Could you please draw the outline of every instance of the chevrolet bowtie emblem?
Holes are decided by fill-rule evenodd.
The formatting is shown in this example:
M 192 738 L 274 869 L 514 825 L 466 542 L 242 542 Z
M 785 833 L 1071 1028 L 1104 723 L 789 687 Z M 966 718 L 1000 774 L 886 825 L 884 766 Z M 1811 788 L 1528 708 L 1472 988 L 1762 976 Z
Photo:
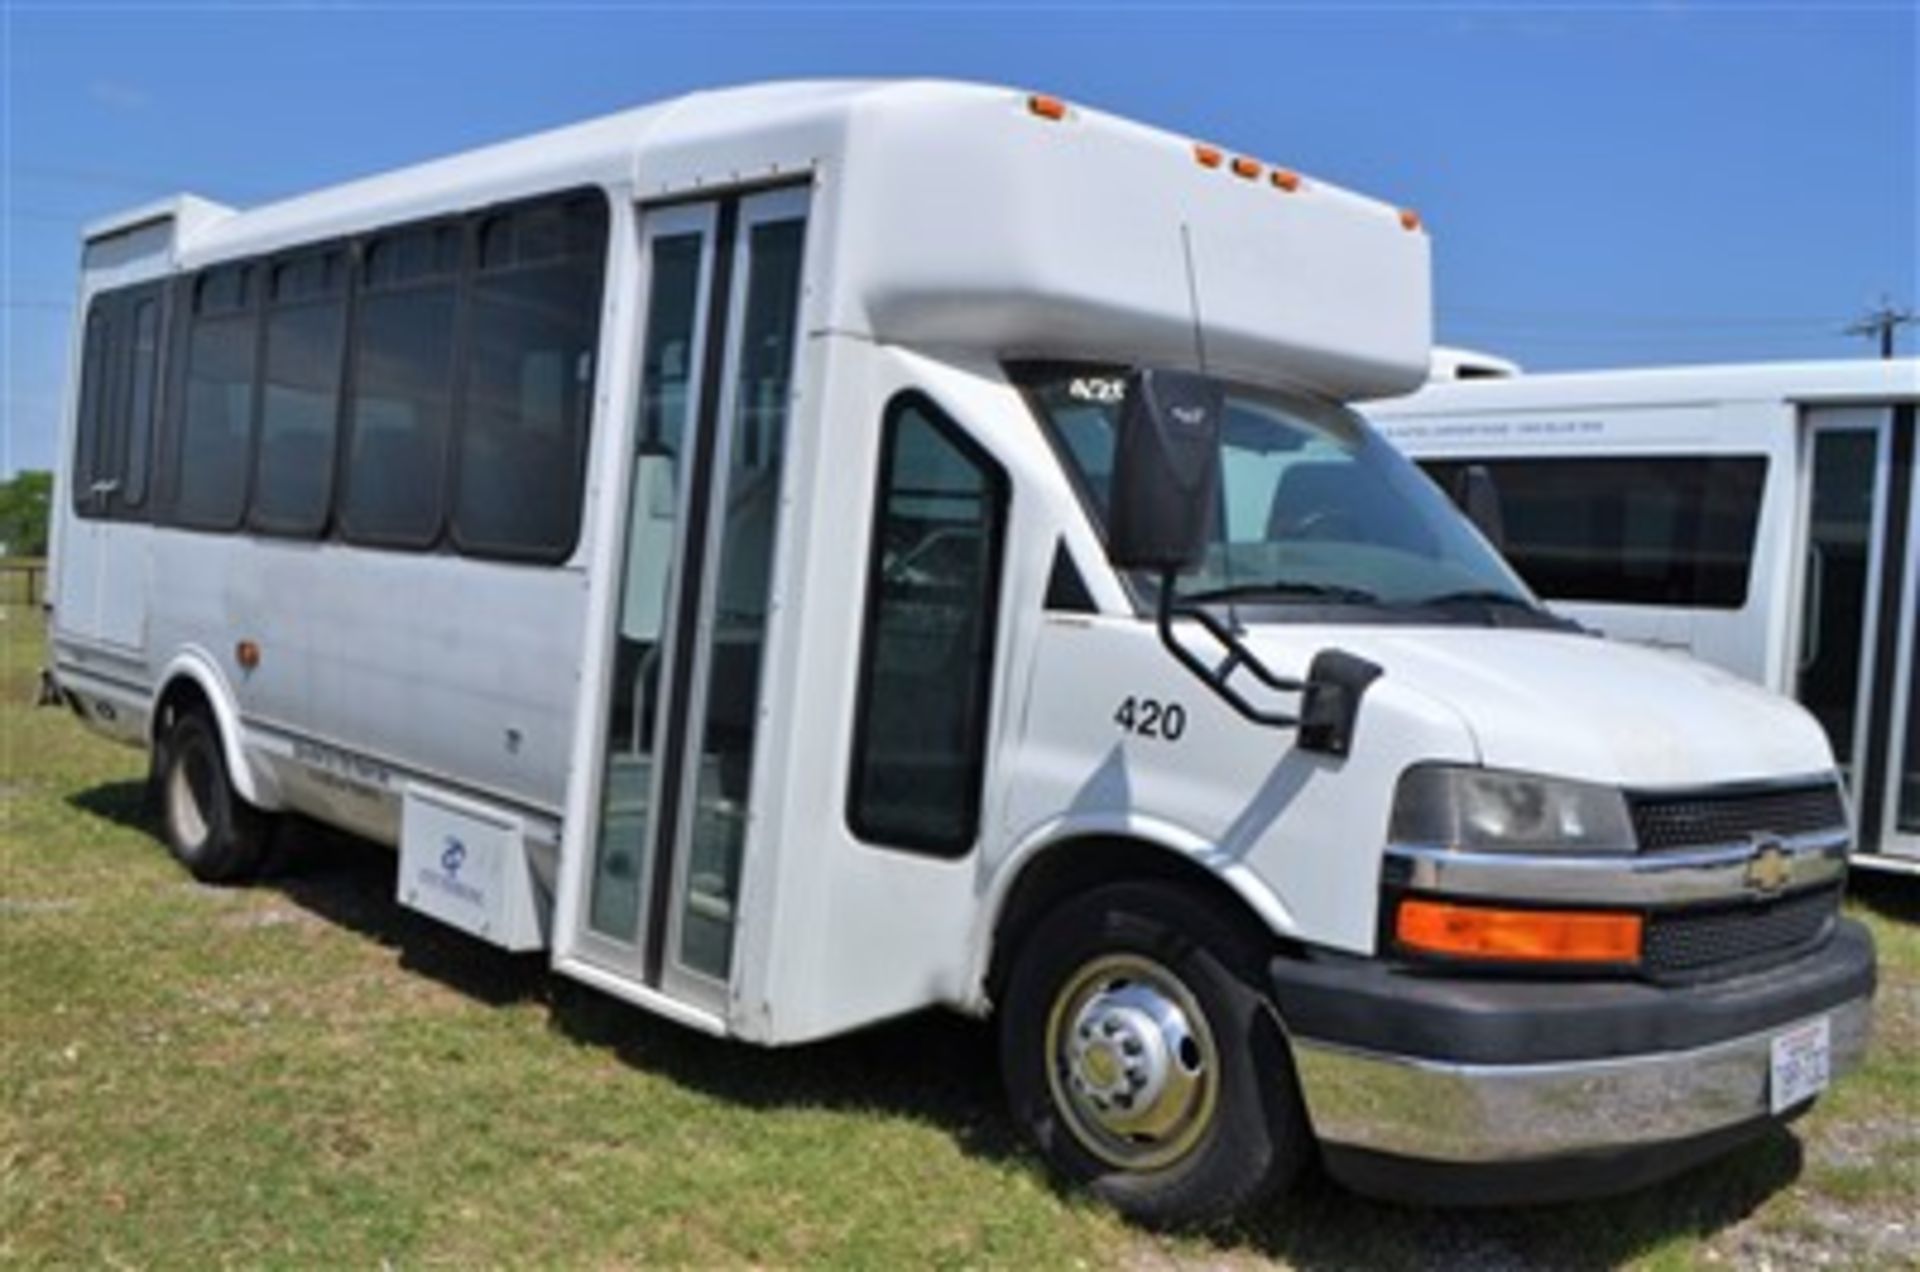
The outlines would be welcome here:
M 1792 875 L 1792 860 L 1778 840 L 1760 839 L 1756 841 L 1756 850 L 1748 863 L 1745 873 L 1745 882 L 1749 889 L 1762 894 L 1776 893 L 1788 883 Z

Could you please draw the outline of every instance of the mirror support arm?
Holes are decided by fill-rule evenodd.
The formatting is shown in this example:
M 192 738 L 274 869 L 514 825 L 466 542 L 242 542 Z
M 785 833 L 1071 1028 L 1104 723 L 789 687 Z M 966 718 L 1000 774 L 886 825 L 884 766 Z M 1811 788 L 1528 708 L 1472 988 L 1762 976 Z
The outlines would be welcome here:
M 1261 709 L 1252 703 L 1229 682 L 1234 672 L 1243 665 L 1265 687 L 1275 692 L 1306 692 L 1310 685 L 1305 681 L 1278 676 L 1259 659 L 1226 624 L 1200 607 L 1176 606 L 1174 600 L 1177 571 L 1169 568 L 1161 573 L 1157 611 L 1157 629 L 1162 645 L 1184 667 L 1238 713 L 1251 722 L 1273 728 L 1296 728 L 1301 722 L 1300 717 Z M 1195 620 L 1227 653 L 1226 661 L 1218 667 L 1210 666 L 1177 638 L 1172 625 L 1175 617 Z
M 1252 723 L 1275 729 L 1297 728 L 1299 748 L 1343 758 L 1350 752 L 1362 697 L 1382 672 L 1378 665 L 1338 649 L 1324 649 L 1315 656 L 1305 680 L 1279 676 L 1242 642 L 1232 628 L 1201 607 L 1176 606 L 1174 599 L 1178 570 L 1169 568 L 1162 571 L 1157 606 L 1157 629 L 1162 645 L 1184 667 L 1239 714 Z M 1268 690 L 1279 693 L 1299 692 L 1302 696 L 1298 716 L 1258 708 L 1229 682 L 1242 665 Z M 1173 622 L 1176 617 L 1194 620 L 1227 652 L 1219 666 L 1210 666 L 1175 636 Z

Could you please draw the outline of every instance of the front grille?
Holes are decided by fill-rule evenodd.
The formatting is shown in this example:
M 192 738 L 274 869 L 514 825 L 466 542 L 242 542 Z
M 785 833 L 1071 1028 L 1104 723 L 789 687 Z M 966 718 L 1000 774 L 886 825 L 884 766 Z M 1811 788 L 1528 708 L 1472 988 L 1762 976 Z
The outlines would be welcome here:
M 1752 791 L 1696 792 L 1679 795 L 1630 795 L 1632 816 L 1640 852 L 1656 852 L 1743 842 L 1758 836 L 1779 838 L 1848 828 L 1845 810 L 1838 786 L 1830 781 L 1803 786 Z
M 1771 900 L 1652 914 L 1647 921 L 1643 944 L 1643 968 L 1654 976 L 1690 973 L 1725 965 L 1756 963 L 1770 956 L 1786 956 L 1823 937 L 1832 926 L 1840 904 L 1841 888 L 1835 884 Z

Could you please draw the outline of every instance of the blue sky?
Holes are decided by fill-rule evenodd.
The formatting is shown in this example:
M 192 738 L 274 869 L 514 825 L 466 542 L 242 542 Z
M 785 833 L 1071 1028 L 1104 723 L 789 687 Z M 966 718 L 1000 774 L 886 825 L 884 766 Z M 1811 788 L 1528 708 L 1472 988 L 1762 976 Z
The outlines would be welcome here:
M 0 0 L 5 108 L 3 337 L 8 466 L 47 466 L 66 374 L 78 225 L 92 216 L 181 188 L 243 205 L 700 87 L 796 76 L 942 75 L 1042 89 L 1254 154 L 1422 211 L 1434 235 L 1440 338 L 1504 353 L 1536 368 L 1865 355 L 1866 343 L 1838 331 L 1880 295 L 1919 303 L 1920 28 L 1913 3 L 1569 5 L 961 5 L 309 4 L 294 9 L 214 3 L 156 5 Z

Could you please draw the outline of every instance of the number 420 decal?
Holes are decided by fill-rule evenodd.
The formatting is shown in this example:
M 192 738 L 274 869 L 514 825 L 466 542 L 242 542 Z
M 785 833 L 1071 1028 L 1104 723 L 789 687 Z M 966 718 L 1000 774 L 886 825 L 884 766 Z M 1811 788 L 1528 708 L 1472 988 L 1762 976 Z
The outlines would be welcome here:
M 1186 710 L 1177 702 L 1164 702 L 1151 698 L 1141 698 L 1129 695 L 1119 706 L 1113 718 L 1120 728 L 1141 737 L 1177 741 L 1183 734 L 1187 723 Z

